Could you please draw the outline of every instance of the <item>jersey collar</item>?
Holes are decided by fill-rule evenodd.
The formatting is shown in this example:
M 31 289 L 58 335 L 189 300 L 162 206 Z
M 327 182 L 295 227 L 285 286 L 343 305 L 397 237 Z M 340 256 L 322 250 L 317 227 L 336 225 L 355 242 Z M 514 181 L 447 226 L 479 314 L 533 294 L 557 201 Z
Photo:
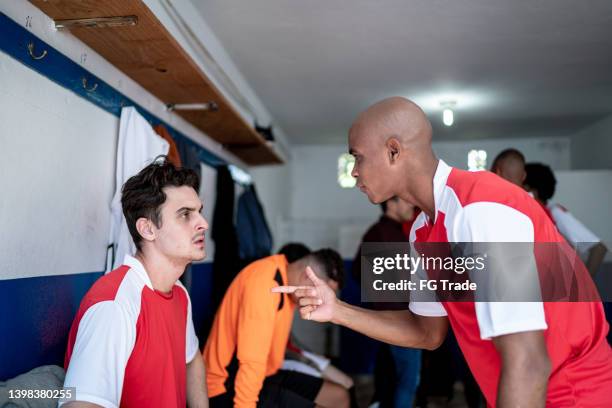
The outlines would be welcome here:
M 448 166 L 444 161 L 440 159 L 437 166 L 433 181 L 434 209 L 434 224 L 437 219 L 438 210 L 442 204 L 442 200 L 444 189 L 447 183 L 448 178 L 453 167 Z
M 130 255 L 126 254 L 124 260 L 123 264 L 129 266 L 131 270 L 133 270 L 140 279 L 152 290 L 154 290 L 152 283 L 145 269 L 143 264 L 136 258 Z

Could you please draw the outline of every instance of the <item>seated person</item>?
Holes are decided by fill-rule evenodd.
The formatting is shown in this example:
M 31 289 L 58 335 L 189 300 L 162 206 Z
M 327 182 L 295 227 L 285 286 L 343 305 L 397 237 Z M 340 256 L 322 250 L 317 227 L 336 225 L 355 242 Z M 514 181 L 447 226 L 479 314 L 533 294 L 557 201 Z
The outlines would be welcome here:
M 309 281 L 305 272 L 307 267 L 337 290 L 343 281 L 343 263 L 339 255 L 331 249 L 323 249 L 311 253 L 289 264 L 285 255 L 273 255 L 251 263 L 240 272 L 229 287 L 216 314 L 203 354 L 207 370 L 206 377 L 211 407 L 312 407 L 316 406 L 339 408 L 349 406 L 349 397 L 345 388 L 334 383 L 293 371 L 279 370 L 282 365 L 294 315 L 295 303 L 293 295 L 270 293 L 273 287 L 288 285 L 306 285 Z
M 198 195 L 199 181 L 197 174 L 192 170 L 176 168 L 170 162 L 154 162 L 126 181 L 122 189 L 121 204 L 128 228 L 137 249 L 135 256 L 127 255 L 122 266 L 97 280 L 84 297 L 70 330 L 65 360 L 66 374 L 64 387 L 75 387 L 77 400 L 66 403 L 64 407 L 168 407 L 183 408 L 187 405 L 201 408 L 207 404 L 204 365 L 200 357 L 192 319 L 190 298 L 185 288 L 178 280 L 190 262 L 205 258 L 204 236 L 209 224 L 201 214 L 203 205 Z
M 549 202 L 555 193 L 556 183 L 556 179 L 550 167 L 540 163 L 528 163 L 525 167 L 527 175 L 525 181 L 525 187 L 542 206 L 544 206 L 559 231 L 570 244 L 574 246 L 583 259 L 591 276 L 595 276 L 605 256 L 607 249 L 599 237 L 575 217 L 564 207 L 559 204 Z

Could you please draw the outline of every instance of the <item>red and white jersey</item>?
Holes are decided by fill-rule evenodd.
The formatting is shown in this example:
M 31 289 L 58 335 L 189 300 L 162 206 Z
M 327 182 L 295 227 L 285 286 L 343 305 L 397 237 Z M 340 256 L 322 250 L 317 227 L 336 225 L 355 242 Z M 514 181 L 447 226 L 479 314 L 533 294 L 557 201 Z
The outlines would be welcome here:
M 491 339 L 497 336 L 526 331 L 543 330 L 552 369 L 547 392 L 547 407 L 597 407 L 612 406 L 612 351 L 606 340 L 608 327 L 601 302 L 410 302 L 410 309 L 413 313 L 426 316 L 447 316 L 468 363 L 490 406 L 495 406 L 501 367 L 500 357 Z M 412 226 L 410 242 L 560 242 L 564 241 L 540 205 L 522 189 L 489 172 L 468 172 L 452 168 L 440 160 L 434 178 L 435 220 L 431 220 L 422 212 Z
M 577 219 L 564 207 L 558 204 L 548 204 L 547 207 L 559 231 L 566 239 L 570 244 L 574 246 L 579 253 L 583 256 L 596 244 L 600 242 L 600 238 L 596 235 L 582 223 Z
M 76 400 L 89 402 L 106 407 L 186 407 L 186 364 L 198 355 L 198 342 L 192 321 L 190 300 L 186 289 L 177 281 L 169 294 L 159 292 L 154 289 L 144 267 L 136 258 L 127 255 L 123 265 L 99 279 L 85 295 L 71 327 L 65 359 L 66 376 L 64 387 L 76 387 Z

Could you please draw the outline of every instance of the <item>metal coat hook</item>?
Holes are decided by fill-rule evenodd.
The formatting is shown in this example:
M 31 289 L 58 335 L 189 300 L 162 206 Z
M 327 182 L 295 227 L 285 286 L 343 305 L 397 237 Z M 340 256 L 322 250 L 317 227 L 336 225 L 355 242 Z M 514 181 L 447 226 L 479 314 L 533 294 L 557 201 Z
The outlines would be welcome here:
M 96 82 L 91 88 L 87 88 L 87 80 L 84 76 L 82 79 L 82 84 L 84 89 L 88 92 L 93 92 L 97 89 L 98 85 Z
M 40 60 L 46 57 L 47 53 L 47 50 L 43 50 L 43 51 L 40 55 L 36 56 L 34 54 L 34 47 L 35 47 L 33 42 L 29 42 L 27 47 L 30 57 L 35 60 Z

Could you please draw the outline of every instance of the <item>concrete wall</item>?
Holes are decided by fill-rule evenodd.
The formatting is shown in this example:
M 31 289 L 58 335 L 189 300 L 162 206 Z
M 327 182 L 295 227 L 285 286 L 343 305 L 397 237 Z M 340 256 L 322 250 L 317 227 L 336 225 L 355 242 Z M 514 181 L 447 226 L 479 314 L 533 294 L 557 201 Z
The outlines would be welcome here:
M 594 124 L 571 136 L 571 169 L 612 169 L 612 114 Z

